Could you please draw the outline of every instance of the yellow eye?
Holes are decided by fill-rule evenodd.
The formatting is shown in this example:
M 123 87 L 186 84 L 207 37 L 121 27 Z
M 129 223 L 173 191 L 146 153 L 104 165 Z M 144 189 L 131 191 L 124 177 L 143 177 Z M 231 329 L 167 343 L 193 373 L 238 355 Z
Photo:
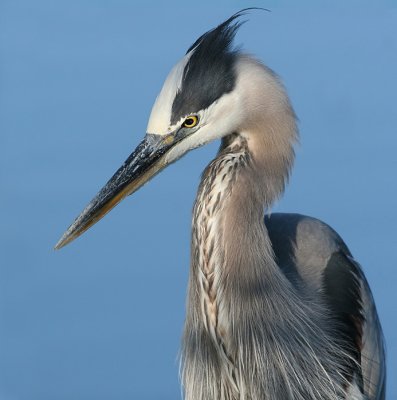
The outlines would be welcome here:
M 194 115 L 190 115 L 192 116 L 187 117 L 183 123 L 182 126 L 186 128 L 192 128 L 198 124 L 198 117 Z

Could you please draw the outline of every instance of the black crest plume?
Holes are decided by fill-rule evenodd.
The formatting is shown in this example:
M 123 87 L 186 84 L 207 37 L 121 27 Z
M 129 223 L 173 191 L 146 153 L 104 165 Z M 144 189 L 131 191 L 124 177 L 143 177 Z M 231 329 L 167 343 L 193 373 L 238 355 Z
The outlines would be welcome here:
M 233 90 L 236 79 L 234 69 L 234 64 L 239 51 L 232 48 L 232 43 L 238 28 L 246 21 L 238 21 L 239 18 L 252 8 L 247 8 L 236 13 L 215 28 L 207 32 L 197 39 L 195 43 L 189 48 L 186 54 L 193 51 L 191 56 L 184 69 L 181 88 L 176 95 L 173 104 L 171 122 L 173 124 L 183 117 L 208 107 L 224 94 Z

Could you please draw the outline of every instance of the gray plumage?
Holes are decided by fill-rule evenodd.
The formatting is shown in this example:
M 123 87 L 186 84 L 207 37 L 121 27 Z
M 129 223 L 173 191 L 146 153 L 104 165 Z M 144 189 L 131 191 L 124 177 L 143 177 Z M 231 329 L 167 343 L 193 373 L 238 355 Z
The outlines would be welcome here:
M 382 400 L 385 396 L 385 359 L 382 333 L 372 295 L 362 270 L 336 232 L 319 220 L 295 214 L 269 214 L 274 201 L 282 194 L 294 160 L 294 146 L 298 137 L 295 115 L 284 88 L 275 74 L 257 60 L 232 48 L 232 41 L 240 23 L 236 22 L 244 12 L 239 12 L 217 27 L 200 37 L 170 73 L 153 107 L 145 139 L 70 227 L 55 247 L 60 248 L 85 231 L 125 197 L 132 193 L 167 165 L 175 161 L 188 151 L 216 139 L 221 139 L 220 151 L 203 173 L 193 212 L 191 262 L 186 319 L 181 354 L 181 376 L 185 400 Z

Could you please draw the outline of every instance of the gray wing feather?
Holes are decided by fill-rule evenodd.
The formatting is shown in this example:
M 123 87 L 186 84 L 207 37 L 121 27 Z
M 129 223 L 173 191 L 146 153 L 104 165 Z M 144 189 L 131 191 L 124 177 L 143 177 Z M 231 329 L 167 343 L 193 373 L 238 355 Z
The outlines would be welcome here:
M 385 355 L 384 340 L 382 331 L 372 294 L 366 279 L 359 264 L 351 257 L 349 257 L 350 261 L 355 264 L 360 272 L 361 292 L 364 319 L 362 340 L 361 361 L 363 380 L 364 392 L 369 399 L 380 400 L 385 399 L 386 375 Z
M 354 347 L 353 355 L 361 366 L 361 371 L 357 371 L 356 376 L 360 375 L 360 386 L 367 400 L 383 400 L 385 396 L 386 368 L 383 336 L 374 301 L 368 283 L 360 266 L 353 258 L 348 248 L 338 234 L 326 224 L 316 219 L 298 214 L 289 214 L 277 213 L 266 217 L 265 222 L 273 247 L 276 258 L 280 267 L 291 281 L 304 281 L 306 286 L 315 295 L 323 297 L 341 324 L 341 335 L 349 336 L 349 346 Z

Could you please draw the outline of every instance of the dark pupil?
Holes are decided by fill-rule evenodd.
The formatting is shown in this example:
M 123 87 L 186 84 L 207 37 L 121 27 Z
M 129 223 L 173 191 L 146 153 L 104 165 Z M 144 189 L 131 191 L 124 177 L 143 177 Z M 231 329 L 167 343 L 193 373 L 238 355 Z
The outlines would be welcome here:
M 185 122 L 185 124 L 189 126 L 194 124 L 194 119 L 192 118 L 188 118 Z

